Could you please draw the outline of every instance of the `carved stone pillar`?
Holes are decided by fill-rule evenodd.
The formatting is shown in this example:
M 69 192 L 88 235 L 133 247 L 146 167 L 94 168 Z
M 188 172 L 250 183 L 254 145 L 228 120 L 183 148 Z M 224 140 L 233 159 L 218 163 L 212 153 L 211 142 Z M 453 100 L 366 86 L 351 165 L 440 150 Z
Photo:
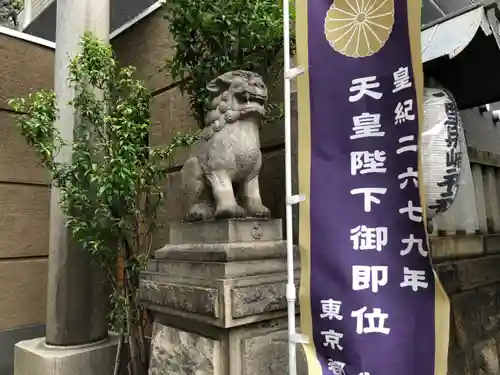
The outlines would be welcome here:
M 286 254 L 285 243 L 282 239 L 282 226 L 280 220 L 260 220 L 247 219 L 175 224 L 170 227 L 170 244 L 155 252 L 155 259 L 151 260 L 141 279 L 140 298 L 147 308 L 154 312 L 154 321 L 150 375 L 183 375 L 187 374 L 208 375 L 266 375 L 284 374 L 288 372 L 288 350 L 285 288 L 286 280 Z M 299 374 L 305 374 L 304 358 L 299 354 Z

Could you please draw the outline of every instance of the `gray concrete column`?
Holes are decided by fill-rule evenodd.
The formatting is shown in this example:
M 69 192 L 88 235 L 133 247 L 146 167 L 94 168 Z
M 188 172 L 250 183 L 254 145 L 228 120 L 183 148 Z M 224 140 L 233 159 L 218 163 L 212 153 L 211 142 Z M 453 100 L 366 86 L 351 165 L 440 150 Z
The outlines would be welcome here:
M 78 248 L 65 227 L 66 219 L 59 206 L 60 190 L 53 187 L 51 191 L 50 224 L 50 240 L 46 332 L 46 343 L 55 346 L 67 346 L 87 344 L 107 338 L 107 325 L 106 316 L 108 304 L 108 290 L 105 286 L 104 272 L 91 262 L 90 255 Z M 73 95 L 67 81 L 70 61 L 80 50 L 80 42 L 85 31 L 89 31 L 102 40 L 109 41 L 109 0 L 57 0 L 57 16 L 55 70 L 55 89 L 59 111 L 59 118 L 56 125 L 64 140 L 71 144 L 73 140 L 73 131 L 75 124 L 75 110 L 68 104 Z M 68 146 L 57 155 L 57 161 L 66 162 L 71 161 L 71 146 Z

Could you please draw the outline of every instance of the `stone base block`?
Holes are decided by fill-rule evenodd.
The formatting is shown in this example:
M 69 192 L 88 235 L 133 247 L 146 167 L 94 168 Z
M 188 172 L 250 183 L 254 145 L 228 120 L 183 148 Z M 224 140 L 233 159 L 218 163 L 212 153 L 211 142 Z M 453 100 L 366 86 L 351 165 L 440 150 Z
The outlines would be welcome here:
M 115 362 L 116 354 L 119 338 L 116 336 L 111 336 L 106 342 L 77 347 L 59 348 L 49 347 L 45 346 L 45 338 L 38 338 L 19 342 L 15 347 L 14 368 L 14 375 L 112 375 Z
M 226 243 L 248 242 L 271 241 L 277 241 L 282 240 L 282 227 L 281 220 L 277 219 L 270 220 L 264 219 L 229 219 L 227 220 L 221 220 L 201 222 L 190 222 L 174 223 L 170 224 L 169 230 L 170 244 L 174 245 L 183 244 L 203 244 Z
M 176 326 L 180 321 L 172 317 L 158 316 L 153 329 L 151 359 L 149 371 L 149 375 L 265 375 L 288 374 L 288 355 L 287 322 L 286 318 L 281 318 L 226 330 L 209 328 L 203 325 L 191 324 L 189 328 Z M 301 347 L 297 345 L 297 375 L 307 375 L 305 356 Z M 174 325 L 166 325 L 167 322 Z

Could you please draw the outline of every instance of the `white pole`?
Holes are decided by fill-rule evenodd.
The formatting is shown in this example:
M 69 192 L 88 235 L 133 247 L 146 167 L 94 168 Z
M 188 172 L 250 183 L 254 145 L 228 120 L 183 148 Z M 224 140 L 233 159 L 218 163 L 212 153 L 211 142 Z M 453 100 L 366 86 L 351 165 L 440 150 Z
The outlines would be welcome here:
M 296 291 L 296 287 L 294 281 L 293 236 L 292 213 L 292 173 L 291 150 L 291 93 L 290 78 L 288 74 L 290 70 L 290 31 L 289 0 L 283 0 L 283 20 L 284 24 L 283 28 L 284 36 L 284 74 L 285 72 L 284 87 L 285 151 L 285 169 L 286 215 L 287 261 L 287 277 L 286 294 L 288 309 L 289 362 L 289 375 L 296 375 L 296 343 L 295 339 L 296 333 L 295 313 Z

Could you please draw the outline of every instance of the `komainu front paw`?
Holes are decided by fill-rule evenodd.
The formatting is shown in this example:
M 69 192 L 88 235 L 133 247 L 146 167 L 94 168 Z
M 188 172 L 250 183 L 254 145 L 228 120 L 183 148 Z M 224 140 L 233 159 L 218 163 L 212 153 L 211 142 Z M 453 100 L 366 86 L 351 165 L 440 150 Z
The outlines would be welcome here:
M 233 206 L 226 206 L 218 207 L 216 211 L 215 216 L 218 218 L 242 218 L 246 216 L 245 210 L 240 206 L 239 205 L 235 205 Z
M 261 203 L 253 203 L 249 202 L 249 203 L 245 205 L 246 211 L 247 216 L 251 217 L 260 218 L 269 218 L 271 215 L 271 211 Z
M 210 220 L 214 218 L 214 210 L 212 206 L 206 203 L 199 203 L 192 206 L 187 215 L 186 218 L 187 221 L 205 221 Z

